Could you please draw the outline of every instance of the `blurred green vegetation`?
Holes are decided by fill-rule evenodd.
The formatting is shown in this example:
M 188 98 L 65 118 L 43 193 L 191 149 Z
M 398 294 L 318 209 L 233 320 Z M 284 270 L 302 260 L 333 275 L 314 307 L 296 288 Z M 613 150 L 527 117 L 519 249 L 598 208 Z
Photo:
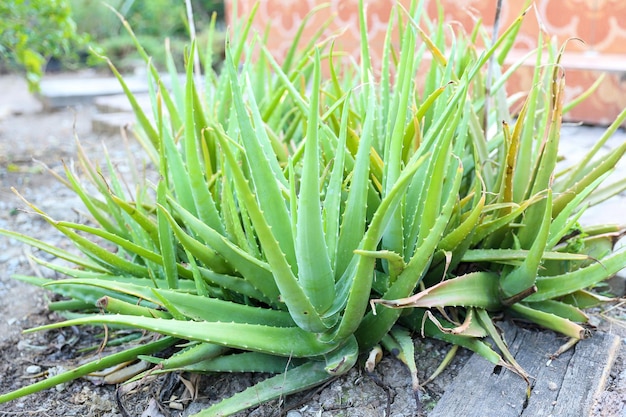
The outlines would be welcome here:
M 189 35 L 185 2 L 181 0 L 111 0 L 106 3 L 119 12 L 129 23 L 141 44 L 152 57 L 157 67 L 164 68 L 165 55 L 164 40 L 168 39 L 173 56 L 182 60 L 185 46 L 189 44 Z M 109 10 L 101 0 L 69 0 L 73 11 L 73 16 L 79 31 L 88 33 L 100 49 L 101 53 L 112 59 L 121 70 L 131 70 L 142 61 L 138 57 L 134 43 L 116 14 Z M 191 0 L 198 39 L 203 40 L 203 33 L 208 27 L 212 14 L 216 12 L 218 21 L 224 21 L 224 2 L 220 0 Z M 96 65 L 96 60 L 89 60 L 89 64 Z
M 25 71 L 29 86 L 33 90 L 37 89 L 47 61 L 53 58 L 63 59 L 68 66 L 80 60 L 78 52 L 85 49 L 88 42 L 88 36 L 80 34 L 72 17 L 70 3 L 66 0 L 5 0 L 0 3 L 0 67 L 4 70 L 14 71 L 19 70 Z
M 144 48 L 152 56 L 157 68 L 164 69 L 165 55 L 164 40 L 168 39 L 173 56 L 182 61 L 185 46 L 189 44 L 189 34 L 185 2 L 181 0 L 110 0 L 106 2 L 98 0 L 0 0 L 0 71 L 25 71 L 30 89 L 36 91 L 44 71 L 73 70 L 89 66 L 94 67 L 105 66 L 104 62 L 88 52 L 92 49 L 112 59 L 122 71 L 130 71 L 140 63 L 134 44 L 117 15 L 106 6 L 107 4 L 119 12 L 130 24 Z M 224 22 L 224 0 L 191 0 L 199 43 L 202 48 L 212 14 L 217 13 L 217 22 Z

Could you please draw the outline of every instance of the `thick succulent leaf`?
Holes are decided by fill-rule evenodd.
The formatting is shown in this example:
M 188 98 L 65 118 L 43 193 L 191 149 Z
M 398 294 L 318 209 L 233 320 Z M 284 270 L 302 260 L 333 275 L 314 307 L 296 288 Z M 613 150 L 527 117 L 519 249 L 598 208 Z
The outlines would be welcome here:
M 417 392 L 420 388 L 418 376 L 418 370 L 415 358 L 415 349 L 413 339 L 407 330 L 398 326 L 394 326 L 390 332 L 390 334 L 397 342 L 401 350 L 400 354 L 395 356 L 400 358 L 409 370 L 412 382 L 412 389 Z
M 449 169 L 454 173 L 451 190 L 443 202 L 432 202 L 440 206 L 440 214 L 437 218 L 431 230 L 427 231 L 426 237 L 421 245 L 416 249 L 404 270 L 395 282 L 383 296 L 386 299 L 394 299 L 407 297 L 413 292 L 426 271 L 438 243 L 448 223 L 456 201 L 456 196 L 461 183 L 463 170 L 458 159 L 452 159 Z M 368 348 L 376 344 L 393 325 L 400 315 L 400 310 L 392 309 L 385 309 L 376 315 L 371 312 L 364 317 L 356 333 L 363 348 Z
M 220 233 L 224 234 L 224 229 L 214 200 L 207 183 L 209 172 L 203 169 L 200 157 L 202 153 L 199 144 L 203 139 L 202 133 L 197 130 L 205 128 L 206 123 L 199 123 L 197 119 L 201 117 L 202 107 L 193 99 L 198 97 L 195 88 L 193 66 L 195 49 L 196 45 L 193 41 L 188 56 L 186 76 L 184 135 L 184 148 L 187 173 L 185 177 L 189 179 L 189 186 L 199 218 L 205 223 Z
M 337 249 L 336 268 L 336 275 L 341 276 L 345 271 L 353 256 L 353 252 L 360 244 L 366 227 L 368 180 L 370 173 L 370 153 L 375 131 L 375 104 L 373 91 L 368 99 L 368 107 L 364 122 L 363 130 L 360 139 L 353 171 L 352 170 L 347 200 L 342 218 Z
M 120 300 L 117 297 L 105 296 L 96 301 L 96 306 L 103 311 L 110 313 L 130 315 L 168 319 L 172 318 L 171 314 L 165 311 L 154 308 L 146 307 L 138 304 L 139 300 L 132 303 Z
M 264 402 L 308 389 L 314 387 L 335 377 L 327 373 L 324 368 L 324 362 L 311 361 L 285 372 L 269 378 L 229 398 L 222 400 L 208 408 L 194 415 L 194 417 L 201 417 L 224 416 L 233 414 Z
M 534 149 L 537 133 L 537 129 L 541 131 L 541 127 L 538 127 L 538 120 L 540 120 L 542 111 L 547 113 L 547 110 L 542 108 L 543 106 L 540 94 L 543 88 L 541 81 L 541 73 L 546 70 L 542 64 L 545 59 L 544 50 L 543 35 L 540 30 L 538 38 L 538 46 L 536 49 L 536 56 L 531 88 L 526 101 L 528 107 L 524 121 L 521 135 L 514 176 L 513 189 L 513 200 L 519 204 L 524 200 L 530 197 L 530 185 L 529 176 L 532 176 L 534 160 Z
M 239 304 L 232 302 L 185 293 L 158 289 L 153 291 L 176 306 L 176 309 L 187 317 L 193 320 L 215 321 L 257 324 L 262 324 L 270 326 L 285 327 L 292 327 L 296 325 L 291 317 L 287 312 L 265 308 L 255 307 Z
M 573 306 L 573 305 L 554 300 L 547 300 L 533 303 L 526 303 L 527 306 L 533 309 L 553 314 L 577 323 L 587 323 L 589 318 L 589 317 L 578 308 Z
M 325 232 L 326 244 L 332 265 L 336 275 L 338 275 L 337 258 L 338 243 L 340 230 L 341 208 L 341 204 L 343 188 L 345 160 L 346 154 L 346 142 L 348 127 L 348 106 L 344 106 L 342 110 L 338 141 L 335 150 L 336 154 L 333 160 L 333 164 L 331 174 L 327 188 L 323 206 L 323 210 L 325 225 Z
M 535 237 L 526 257 L 520 266 L 516 267 L 511 271 L 507 273 L 500 278 L 500 286 L 504 297 L 511 297 L 533 287 L 535 282 L 546 246 L 549 234 L 552 217 L 552 191 L 548 190 L 547 198 L 536 206 L 542 206 L 544 213 L 540 223 L 536 223 L 534 228 Z M 526 227 L 529 231 L 531 222 Z
M 552 313 L 533 308 L 531 304 L 516 303 L 510 307 L 511 310 L 522 317 L 540 325 L 543 327 L 576 339 L 582 339 L 586 337 L 587 331 L 581 326 L 573 322 L 568 319 Z
M 182 124 L 178 115 L 178 112 L 166 86 L 153 62 L 152 58 L 143 47 L 140 41 L 135 34 L 130 25 L 123 15 L 107 4 L 104 4 L 115 13 L 127 32 L 130 36 L 137 51 L 147 65 L 151 79 L 158 85 L 160 95 L 165 103 L 172 119 L 173 125 L 178 127 Z M 126 96 L 132 104 L 134 100 L 134 97 L 130 90 L 125 89 Z M 138 105 L 136 106 L 133 104 L 133 111 L 136 112 L 142 108 Z M 144 121 L 140 118 L 141 125 L 142 129 L 145 129 L 145 123 L 149 120 Z M 119 81 L 122 82 L 124 78 L 118 77 Z M 155 148 L 158 149 L 158 146 L 155 141 Z M 173 130 L 177 130 L 175 126 Z M 109 61 L 110 67 L 112 65 Z
M 229 240 L 196 217 L 172 200 L 169 203 L 187 226 L 194 234 L 204 240 L 204 245 L 185 232 L 168 212 L 163 209 L 163 213 L 167 216 L 174 231 L 184 245 L 190 250 L 202 252 L 206 255 L 213 248 L 219 256 L 228 262 L 232 267 L 270 300 L 276 300 L 278 293 L 269 265 L 259 259 L 255 258 L 236 246 Z
M 595 307 L 618 300 L 616 298 L 612 298 L 593 293 L 589 291 L 584 290 L 580 290 L 573 293 L 567 295 L 559 299 L 560 302 L 568 304 L 578 308 L 583 309 Z
M 65 165 L 65 175 L 71 185 L 72 189 L 79 197 L 89 212 L 102 227 L 113 233 L 123 236 L 127 233 L 114 224 L 110 209 L 108 206 L 99 199 L 90 195 L 73 172 Z M 43 214 L 43 212 L 24 199 L 25 202 L 38 213 Z
M 402 160 L 402 150 L 405 128 L 407 120 L 408 108 L 407 104 L 409 101 L 413 85 L 413 78 L 409 75 L 414 73 L 414 52 L 416 41 L 415 32 L 407 29 L 402 39 L 400 58 L 396 83 L 397 88 L 389 115 L 387 114 L 389 138 L 385 143 L 384 155 L 383 196 L 389 193 L 401 174 Z M 383 238 L 383 247 L 388 250 L 403 254 L 402 227 L 403 220 L 401 207 L 393 209 L 395 210 Z
M 566 235 L 575 225 L 578 220 L 584 213 L 584 209 L 576 211 L 587 198 L 607 177 L 610 173 L 606 173 L 587 186 L 585 189 L 580 191 L 560 212 L 557 216 L 555 216 L 550 227 L 550 231 L 546 248 L 552 248 L 559 243 L 562 237 Z
M 416 181 L 409 190 L 409 196 L 406 204 L 411 207 L 411 196 L 417 196 L 417 204 L 412 215 L 407 212 L 404 232 L 405 236 L 405 258 L 409 259 L 415 256 L 416 249 L 421 247 L 433 232 L 438 233 L 434 229 L 443 211 L 443 206 L 453 204 L 450 200 L 450 195 L 457 195 L 463 168 L 460 162 L 451 152 L 453 136 L 462 115 L 461 106 L 451 119 L 440 139 L 435 145 L 432 157 L 422 178 L 416 177 Z M 435 187 L 431 184 L 442 184 Z
M 349 371 L 355 364 L 359 355 L 359 346 L 356 338 L 351 334 L 338 348 L 324 355 L 326 364 L 324 369 L 330 374 L 336 376 L 341 375 Z
M 562 192 L 573 187 L 576 183 L 581 181 L 590 168 L 597 169 L 594 164 L 591 163 L 594 158 L 606 143 L 623 123 L 626 119 L 626 107 L 611 124 L 579 163 L 575 164 L 567 176 L 555 184 L 555 190 Z M 606 165 L 610 166 L 610 163 Z
M 348 267 L 350 274 L 346 277 L 345 282 L 339 281 L 337 285 L 345 285 L 349 290 L 341 322 L 333 336 L 333 340 L 342 340 L 353 334 L 360 324 L 366 309 L 374 273 L 375 260 L 371 257 L 358 255 L 354 272 Z M 402 197 L 414 175 L 426 158 L 421 158 L 406 167 L 392 189 L 380 203 L 359 247 L 360 250 L 369 251 L 375 250 L 395 210 L 396 206 Z
M 161 137 L 160 149 L 160 164 L 159 168 L 162 178 L 162 182 L 166 183 L 168 194 L 171 193 L 181 205 L 191 212 L 197 215 L 197 208 L 193 196 L 189 175 L 179 148 L 174 138 L 167 130 L 163 130 Z
M 522 261 L 529 257 L 529 251 L 520 249 L 470 249 L 464 253 L 462 260 L 464 262 L 484 262 L 507 263 L 511 261 Z M 569 260 L 584 261 L 590 259 L 588 255 L 583 254 L 562 252 L 550 251 L 542 252 L 541 259 L 546 260 Z
M 506 367 L 521 376 L 529 385 L 529 376 L 517 362 L 514 357 L 510 352 L 506 343 L 501 337 L 499 332 L 496 328 L 491 318 L 485 310 L 481 309 L 477 309 L 476 312 L 478 319 L 498 348 L 502 354 L 507 363 Z M 530 393 L 526 394 L 530 396 Z
M 171 232 L 184 247 L 208 268 L 217 273 L 233 273 L 233 268 L 227 264 L 222 256 L 213 249 L 210 245 L 200 242 L 185 232 L 176 222 L 166 208 L 159 204 L 158 207 L 158 215 L 162 216 L 163 220 L 167 226 L 166 231 L 171 229 Z
M 337 343 L 324 343 L 319 341 L 315 334 L 296 327 L 276 327 L 264 325 L 240 323 L 220 322 L 189 321 L 121 315 L 95 315 L 47 325 L 27 330 L 31 332 L 78 325 L 85 325 L 106 324 L 128 326 L 134 328 L 142 329 L 182 339 L 211 343 L 244 350 L 263 352 L 281 356 L 308 357 L 318 356 L 329 352 L 338 347 Z
M 485 219 L 478 224 L 473 235 L 471 237 L 471 242 L 472 246 L 478 245 L 481 241 L 494 233 L 501 228 L 510 226 L 510 224 L 524 212 L 531 205 L 542 198 L 540 194 L 530 199 L 526 200 L 517 206 L 513 206 L 513 210 L 509 213 L 503 216 L 490 218 Z
M 111 197 L 112 201 L 132 219 L 135 226 L 133 227 L 141 227 L 150 238 L 154 245 L 158 245 L 158 228 L 154 218 L 148 216 L 148 211 L 152 209 L 147 210 L 134 204 L 130 203 L 124 199 L 112 194 Z
M 431 337 L 461 346 L 479 354 L 492 363 L 496 365 L 504 365 L 505 363 L 500 355 L 493 350 L 488 344 L 475 337 L 470 337 L 460 334 L 454 334 L 450 332 L 443 332 L 430 320 L 424 320 L 425 309 L 414 308 L 408 311 L 406 315 L 402 315 L 400 319 L 401 324 L 406 326 L 416 332 L 423 332 L 424 336 Z M 441 318 L 439 320 L 440 324 L 451 329 L 455 325 Z
M 626 251 L 622 250 L 614 253 L 588 266 L 556 276 L 538 277 L 536 281 L 537 292 L 526 299 L 527 302 L 536 301 L 542 301 L 552 299 L 570 294 L 583 289 L 591 287 L 609 278 L 626 266 Z
M 53 220 L 46 218 L 47 221 L 65 235 L 89 257 L 102 265 L 106 266 L 109 271 L 117 271 L 123 274 L 143 277 L 148 275 L 146 267 L 140 264 L 128 260 L 119 254 L 110 251 L 104 248 L 100 245 L 84 237 L 73 230 L 72 228 L 63 226 Z
M 233 101 L 241 134 L 241 138 L 245 151 L 245 158 L 249 166 L 254 166 L 250 173 L 256 195 L 257 204 L 260 208 L 267 223 L 271 229 L 289 265 L 297 272 L 293 236 L 288 219 L 292 218 L 283 199 L 281 187 L 286 187 L 285 177 L 281 177 L 282 173 L 273 154 L 270 154 L 271 146 L 268 142 L 267 137 L 259 133 L 263 130 L 262 126 L 252 126 L 251 118 L 246 110 L 241 89 L 239 85 L 239 78 L 236 72 L 235 67 L 229 52 L 228 51 L 225 64 L 233 93 Z
M 303 290 L 319 313 L 324 314 L 330 307 L 333 301 L 335 292 L 335 280 L 324 233 L 320 203 L 319 182 L 320 175 L 319 146 L 319 102 L 321 78 L 320 58 L 318 49 L 315 53 L 315 66 L 308 119 L 305 146 L 297 211 L 295 248 L 298 265 L 298 280 Z M 297 197 L 292 195 L 292 199 Z
M 110 60 L 106 59 L 109 67 L 119 82 L 132 107 L 134 113 L 141 127 L 148 137 L 153 147 L 157 149 L 159 148 L 159 136 L 142 107 L 117 69 Z
M 149 356 L 141 356 L 140 359 L 151 363 L 158 364 L 160 368 L 165 371 L 169 371 L 182 368 L 188 366 L 207 360 L 213 359 L 230 351 L 230 349 L 223 346 L 206 343 L 200 343 L 194 342 L 189 345 L 182 348 L 182 349 L 170 356 L 165 358 Z
M 157 211 L 157 221 L 160 249 L 163 259 L 162 265 L 163 265 L 162 273 L 165 277 L 169 288 L 178 288 L 177 258 L 174 239 L 174 235 L 166 216 L 162 211 Z M 165 204 L 166 198 L 166 182 L 162 179 L 157 186 L 157 200 L 158 204 Z
M 150 287 L 129 283 L 98 279 L 81 280 L 77 279 L 66 279 L 68 280 L 52 281 L 46 285 L 54 289 L 71 288 L 78 286 L 90 286 L 132 296 L 140 300 L 146 300 L 163 307 L 167 307 L 160 300 L 165 299 L 175 306 L 176 310 L 190 320 L 234 322 L 256 324 L 264 324 L 281 327 L 291 327 L 295 325 L 288 313 L 281 311 L 244 305 L 224 300 L 197 295 L 190 293 Z
M 191 363 L 183 366 L 166 368 L 168 372 L 174 371 L 181 372 L 199 372 L 203 373 L 216 372 L 226 372 L 230 373 L 237 372 L 255 372 L 272 373 L 274 374 L 284 372 L 296 366 L 301 364 L 302 361 L 296 358 L 283 357 L 257 352 L 244 352 L 218 356 L 214 358 L 197 361 Z
M 438 244 L 438 249 L 446 251 L 453 251 L 459 247 L 470 235 L 475 229 L 479 222 L 485 202 L 485 195 L 483 194 L 467 216 L 456 228 L 445 235 L 442 238 Z
M 593 169 L 569 187 L 561 192 L 554 202 L 554 208 L 553 215 L 558 215 L 567 205 L 571 201 L 575 198 L 578 193 L 582 192 L 597 179 L 601 177 L 614 168 L 618 161 L 620 161 L 623 156 L 626 152 L 626 142 L 621 144 L 621 145 L 614 149 L 605 157 L 600 161 L 593 165 Z
M 498 194 L 498 203 L 508 203 L 513 202 L 514 190 L 514 174 L 516 166 L 522 132 L 522 128 L 528 106 L 528 101 L 526 101 L 523 106 L 518 116 L 513 132 L 511 133 L 506 122 L 503 122 L 504 142 L 506 152 L 505 163 L 505 167 L 502 171 L 502 177 L 500 187 Z M 510 210 L 510 206 L 506 206 L 503 210 L 502 214 L 507 214 Z
M 89 284 L 91 279 L 84 280 L 88 283 L 86 285 L 80 284 L 63 286 L 62 283 L 66 280 L 55 280 L 22 275 L 15 275 L 13 278 L 30 284 L 40 286 L 48 289 L 60 295 L 70 298 L 74 300 L 78 300 L 91 306 L 95 307 L 99 299 L 106 296 L 116 297 L 123 301 L 134 303 L 139 303 L 140 299 L 132 295 L 124 294 L 120 294 L 114 291 L 104 288 L 98 288 Z M 144 283 L 137 282 L 137 284 L 144 284 L 148 289 L 154 285 L 150 280 L 146 279 Z M 116 279 L 110 276 L 100 275 L 103 280 L 110 279 Z M 157 307 L 153 303 L 142 302 L 143 305 L 147 305 L 151 307 Z
M 145 259 L 159 264 L 163 264 L 163 260 L 162 255 L 143 245 L 135 243 L 134 240 L 128 240 L 123 237 L 105 230 L 79 223 L 65 222 L 57 222 L 58 227 L 72 229 L 84 232 L 90 235 L 102 238 L 113 244 L 122 248 L 129 253 L 133 253 Z
M 232 145 L 230 141 L 221 135 L 220 140 L 225 157 L 233 176 L 241 203 L 247 207 L 251 220 L 254 225 L 264 253 L 271 268 L 277 286 L 281 294 L 281 299 L 287 306 L 295 322 L 304 329 L 313 332 L 325 332 L 328 328 L 300 286 L 289 263 L 274 234 L 274 230 L 268 222 L 261 207 L 259 207 L 254 195 L 250 189 L 241 169 L 230 148 Z M 284 216 L 281 221 L 287 223 Z
M 355 250 L 354 253 L 361 256 L 367 256 L 387 261 L 387 265 L 389 272 L 389 280 L 392 284 L 398 276 L 402 273 L 406 266 L 404 259 L 402 256 L 394 252 L 386 250 L 377 251 L 373 251 Z
M 41 250 L 55 257 L 66 261 L 72 264 L 90 271 L 105 273 L 107 272 L 107 268 L 87 258 L 79 256 L 39 240 L 23 234 L 8 230 L 0 229 L 0 234 L 24 243 L 30 246 Z
M 378 304 L 391 308 L 402 308 L 419 307 L 423 308 L 464 306 L 469 307 L 477 307 L 490 310 L 496 310 L 501 307 L 498 290 L 498 277 L 495 273 L 483 272 L 474 272 L 445 281 L 421 291 L 410 297 L 392 300 L 388 299 L 375 299 L 371 301 L 373 305 Z

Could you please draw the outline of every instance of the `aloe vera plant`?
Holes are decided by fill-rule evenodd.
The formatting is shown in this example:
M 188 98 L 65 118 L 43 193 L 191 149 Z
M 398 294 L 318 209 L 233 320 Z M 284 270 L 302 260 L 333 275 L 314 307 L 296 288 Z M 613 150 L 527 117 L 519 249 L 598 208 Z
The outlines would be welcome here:
M 159 175 L 157 183 L 144 182 L 130 193 L 109 162 L 107 175 L 79 149 L 80 174 L 67 167 L 63 180 L 82 200 L 96 226 L 52 219 L 30 203 L 25 203 L 71 240 L 84 255 L 79 256 L 10 230 L 1 232 L 76 265 L 75 269 L 37 260 L 69 278 L 56 281 L 24 276 L 15 277 L 61 294 L 70 300 L 52 306 L 66 311 L 67 320 L 30 330 L 37 331 L 73 325 L 112 325 L 146 330 L 165 336 L 0 397 L 2 403 L 139 356 L 160 366 L 148 372 L 192 371 L 197 372 L 244 371 L 277 373 L 255 386 L 215 404 L 197 415 L 227 415 L 277 397 L 316 386 L 353 368 L 359 355 L 381 345 L 401 349 L 412 372 L 416 369 L 406 328 L 471 349 L 523 375 L 492 324 L 491 312 L 506 312 L 577 339 L 586 337 L 584 308 L 604 300 L 588 289 L 626 266 L 626 252 L 612 250 L 613 241 L 624 232 L 620 226 L 582 228 L 577 222 L 589 202 L 607 198 L 626 189 L 625 180 L 601 189 L 602 183 L 626 150 L 626 142 L 598 163 L 597 151 L 626 117 L 625 110 L 581 163 L 558 173 L 557 158 L 563 103 L 564 76 L 558 63 L 563 52 L 539 37 L 533 85 L 518 112 L 504 90 L 506 80 L 518 65 L 502 73 L 501 68 L 524 14 L 492 42 L 479 24 L 471 35 L 460 32 L 448 39 L 443 25 L 428 20 L 419 1 L 408 9 L 394 8 L 379 70 L 372 66 L 365 27 L 366 15 L 361 6 L 362 43 L 359 67 L 342 59 L 330 40 L 319 38 L 300 46 L 301 30 L 283 62 L 279 64 L 257 35 L 250 33 L 252 15 L 237 32 L 241 35 L 227 41 L 225 61 L 220 75 L 212 71 L 213 51 L 203 51 L 205 77 L 199 79 L 193 66 L 197 45 L 190 46 L 185 82 L 180 85 L 171 59 L 172 87 L 168 89 L 139 46 L 150 70 L 152 110 L 146 114 L 111 63 L 135 111 L 141 128 L 136 133 Z M 178 343 L 180 351 L 167 358 L 148 356 Z M 485 84 L 488 61 L 496 69 L 488 90 Z M 391 41 L 396 26 L 401 34 L 398 47 Z M 476 47 L 479 38 L 492 47 L 482 52 Z M 415 82 L 426 67 L 424 85 Z M 495 348 L 484 339 L 491 335 Z

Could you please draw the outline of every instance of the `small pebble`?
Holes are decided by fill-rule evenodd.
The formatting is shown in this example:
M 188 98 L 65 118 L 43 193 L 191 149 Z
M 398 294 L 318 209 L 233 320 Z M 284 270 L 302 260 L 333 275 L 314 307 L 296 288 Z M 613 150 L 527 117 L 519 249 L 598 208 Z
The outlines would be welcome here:
M 41 372 L 41 367 L 37 365 L 31 365 L 26 368 L 26 373 L 31 374 L 37 374 Z
M 302 417 L 302 414 L 298 411 L 294 410 L 290 410 L 287 414 L 287 417 Z
M 548 384 L 548 388 L 552 391 L 556 391 L 558 389 L 558 385 L 555 383 L 551 381 Z

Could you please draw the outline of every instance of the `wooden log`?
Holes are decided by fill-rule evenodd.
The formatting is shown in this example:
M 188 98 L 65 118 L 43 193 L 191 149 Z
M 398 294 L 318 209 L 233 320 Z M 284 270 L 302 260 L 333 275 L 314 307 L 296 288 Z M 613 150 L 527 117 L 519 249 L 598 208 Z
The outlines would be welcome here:
M 594 403 L 604 388 L 620 346 L 620 337 L 603 333 L 596 333 L 590 338 L 581 341 L 572 348 L 555 359 L 549 359 L 567 339 L 552 332 L 529 330 L 504 323 L 502 327 L 510 350 L 523 369 L 532 377 L 530 381 L 531 396 L 527 398 L 527 384 L 521 377 L 506 369 L 492 364 L 477 354 L 473 355 L 430 413 L 429 417 L 463 416 L 468 417 L 585 417 L 590 415 Z

